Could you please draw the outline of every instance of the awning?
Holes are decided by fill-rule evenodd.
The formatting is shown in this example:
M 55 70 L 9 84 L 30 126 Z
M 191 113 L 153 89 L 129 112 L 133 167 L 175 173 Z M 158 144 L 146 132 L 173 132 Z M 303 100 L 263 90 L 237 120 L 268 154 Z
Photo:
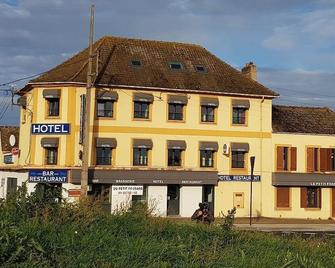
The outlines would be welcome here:
M 335 187 L 335 174 L 331 174 L 309 173 L 302 173 L 274 172 L 276 173 L 272 173 L 272 185 L 275 186 L 293 186 L 297 187 L 304 186 L 327 187 Z
M 187 95 L 168 95 L 168 103 L 184 104 L 185 106 L 188 102 L 188 98 Z
M 234 151 L 249 152 L 249 144 L 247 143 L 231 143 L 231 150 Z
M 218 107 L 219 105 L 219 99 L 217 98 L 213 98 L 201 97 L 200 102 L 201 105 L 204 106 L 211 106 Z
M 136 148 L 146 148 L 151 149 L 153 147 L 153 143 L 151 139 L 134 139 L 133 142 L 133 147 Z
M 134 101 L 147 102 L 152 103 L 154 98 L 152 94 L 142 93 L 135 93 L 134 96 Z
M 97 99 L 102 100 L 100 99 L 104 100 L 108 100 L 117 101 L 118 99 L 118 93 L 114 91 L 98 90 L 97 93 Z
M 43 92 L 43 97 L 46 98 L 60 98 L 61 93 L 60 89 L 44 89 Z
M 186 143 L 185 141 L 177 140 L 173 140 L 171 141 L 167 141 L 168 150 L 169 149 L 178 149 L 185 150 L 186 148 Z
M 96 138 L 96 147 L 107 147 L 116 148 L 117 144 L 117 142 L 115 138 Z
M 218 151 L 218 143 L 216 142 L 200 142 L 200 150 L 207 150 Z
M 49 147 L 55 148 L 53 147 L 58 147 L 59 142 L 59 138 L 42 138 L 41 141 L 41 146 L 43 147 L 47 147 L 51 148 Z
M 218 185 L 218 173 L 215 171 L 194 171 L 160 170 L 113 170 L 89 169 L 89 183 L 106 184 L 137 184 L 160 185 L 176 184 L 183 185 Z M 71 183 L 78 184 L 80 183 L 81 175 L 81 169 L 76 169 L 71 171 Z
M 250 108 L 250 104 L 249 100 L 241 99 L 233 99 L 232 102 L 232 106 L 236 108 L 243 108 L 248 109 Z

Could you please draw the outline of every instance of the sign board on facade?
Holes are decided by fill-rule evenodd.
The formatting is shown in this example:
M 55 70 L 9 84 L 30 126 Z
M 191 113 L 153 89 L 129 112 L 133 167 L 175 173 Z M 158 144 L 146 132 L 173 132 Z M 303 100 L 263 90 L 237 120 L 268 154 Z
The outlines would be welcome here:
M 5 154 L 4 157 L 4 163 L 7 164 L 13 164 L 13 155 L 11 154 Z
M 251 175 L 218 175 L 219 181 L 233 181 L 246 182 L 251 181 Z M 254 182 L 258 182 L 261 181 L 261 176 L 259 175 L 254 175 L 253 180 Z
M 32 124 L 31 133 L 36 135 L 41 134 L 61 134 L 65 135 L 70 133 L 70 124 L 65 123 L 62 123 L 58 124 Z
M 272 174 L 272 185 L 275 186 L 304 186 L 327 187 L 334 187 L 335 185 L 335 175 L 333 174 L 326 174 L 304 173 L 285 173 L 275 172 L 273 173 Z
M 14 156 L 19 155 L 20 150 L 18 149 L 20 148 L 15 147 L 14 148 L 13 147 L 11 151 L 12 155 L 16 155 Z
M 66 170 L 30 170 L 29 173 L 29 182 L 34 183 L 67 183 L 68 179 L 68 171 Z
M 112 188 L 112 195 L 143 195 L 143 185 L 113 185 Z

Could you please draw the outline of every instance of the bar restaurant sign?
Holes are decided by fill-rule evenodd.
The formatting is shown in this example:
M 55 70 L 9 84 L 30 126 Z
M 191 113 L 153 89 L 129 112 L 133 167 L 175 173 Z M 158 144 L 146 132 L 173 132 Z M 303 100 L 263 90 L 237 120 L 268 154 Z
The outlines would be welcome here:
M 60 123 L 58 124 L 32 124 L 31 131 L 31 133 L 36 135 L 41 134 L 61 134 L 66 135 L 70 134 L 70 124 L 64 123 Z
M 68 181 L 68 171 L 66 170 L 29 170 L 29 182 L 32 183 L 67 183 Z
M 143 195 L 143 185 L 113 185 L 112 188 L 112 195 Z
M 242 182 L 251 181 L 251 175 L 218 175 L 219 182 L 220 181 L 238 181 Z M 261 176 L 259 175 L 254 175 L 253 180 L 253 181 L 258 182 L 261 180 Z

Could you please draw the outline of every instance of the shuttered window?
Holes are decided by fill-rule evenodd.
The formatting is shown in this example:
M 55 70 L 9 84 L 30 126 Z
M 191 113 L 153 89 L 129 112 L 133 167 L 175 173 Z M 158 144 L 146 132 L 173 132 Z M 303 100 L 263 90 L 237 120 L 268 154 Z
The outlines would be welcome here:
M 334 158 L 335 150 L 331 148 L 314 148 L 310 147 L 312 148 L 307 148 L 307 172 L 323 172 L 334 171 L 335 169 L 335 162 Z
M 301 208 L 321 208 L 321 203 L 322 199 L 321 194 L 321 188 L 319 187 L 301 187 Z
M 290 188 L 288 187 L 277 187 L 276 190 L 277 190 L 276 201 L 276 207 L 279 208 L 289 208 L 290 206 Z
M 277 171 L 296 171 L 297 167 L 297 148 L 295 147 L 290 147 L 278 146 L 277 149 Z

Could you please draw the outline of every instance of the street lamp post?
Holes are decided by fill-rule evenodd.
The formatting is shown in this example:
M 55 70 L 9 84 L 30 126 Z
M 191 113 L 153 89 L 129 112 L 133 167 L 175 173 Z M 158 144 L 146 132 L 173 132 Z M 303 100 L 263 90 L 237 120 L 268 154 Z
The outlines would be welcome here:
M 251 156 L 250 159 L 251 167 L 251 171 L 250 188 L 250 205 L 249 220 L 249 224 L 251 227 L 252 223 L 252 198 L 253 186 L 254 172 L 255 156 Z

